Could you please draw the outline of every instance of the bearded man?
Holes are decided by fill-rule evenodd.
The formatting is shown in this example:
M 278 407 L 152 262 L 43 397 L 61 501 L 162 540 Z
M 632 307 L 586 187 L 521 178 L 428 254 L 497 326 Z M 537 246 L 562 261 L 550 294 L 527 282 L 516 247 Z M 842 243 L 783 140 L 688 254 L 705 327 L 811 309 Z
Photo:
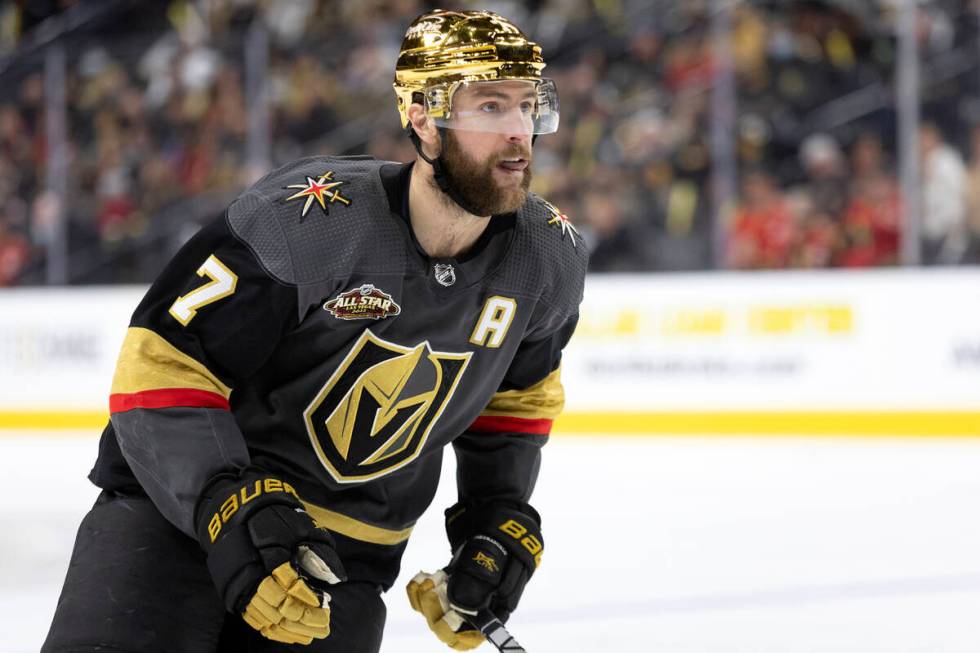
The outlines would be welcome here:
M 109 404 L 111 413 L 90 479 L 104 491 L 81 524 L 63 592 L 43 651 L 207 652 L 308 650 L 322 652 L 373 653 L 379 650 L 386 613 L 381 594 L 393 586 L 412 527 L 435 495 L 444 447 L 452 444 L 458 463 L 458 503 L 446 510 L 450 557 L 443 569 L 416 575 L 407 587 L 410 602 L 442 641 L 460 651 L 485 641 L 472 625 L 484 613 L 506 621 L 542 558 L 541 516 L 529 503 L 552 422 L 563 406 L 559 359 L 577 321 L 588 254 L 565 217 L 554 206 L 528 192 L 533 139 L 558 128 L 555 84 L 541 76 L 542 50 L 507 20 L 493 13 L 435 11 L 419 17 L 408 29 L 396 67 L 395 88 L 402 125 L 418 150 L 415 162 L 400 164 L 363 157 L 311 157 L 292 162 L 258 181 L 185 245 L 154 283 L 134 313 L 116 368 Z

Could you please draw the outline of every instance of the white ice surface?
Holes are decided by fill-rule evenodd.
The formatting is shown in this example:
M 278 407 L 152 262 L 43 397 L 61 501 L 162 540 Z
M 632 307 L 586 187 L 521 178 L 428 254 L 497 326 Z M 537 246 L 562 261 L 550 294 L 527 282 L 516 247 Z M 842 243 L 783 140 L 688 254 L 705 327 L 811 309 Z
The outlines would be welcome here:
M 606 652 L 721 653 L 962 653 L 980 651 L 980 440 L 795 438 L 555 437 L 547 447 L 535 502 L 543 516 L 546 547 L 543 562 L 509 626 L 530 653 Z M 95 434 L 0 435 L 0 653 L 37 652 L 55 607 L 78 522 L 97 494 L 84 478 L 97 452 Z M 437 500 L 416 528 L 403 561 L 402 575 L 386 598 L 389 611 L 383 653 L 446 652 L 408 606 L 402 587 L 415 572 L 444 565 L 449 552 L 442 529 L 441 509 L 454 501 L 452 458 L 450 454 Z

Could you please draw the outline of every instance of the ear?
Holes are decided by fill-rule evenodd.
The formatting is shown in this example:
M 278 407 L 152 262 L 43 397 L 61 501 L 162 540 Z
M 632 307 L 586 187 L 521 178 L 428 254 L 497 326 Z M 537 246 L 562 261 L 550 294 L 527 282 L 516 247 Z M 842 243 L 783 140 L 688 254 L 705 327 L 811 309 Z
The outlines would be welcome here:
M 408 107 L 407 114 L 411 127 L 418 136 L 421 142 L 423 150 L 427 156 L 433 157 L 437 156 L 441 146 L 441 140 L 436 125 L 428 116 L 423 105 L 418 103 L 414 103 Z

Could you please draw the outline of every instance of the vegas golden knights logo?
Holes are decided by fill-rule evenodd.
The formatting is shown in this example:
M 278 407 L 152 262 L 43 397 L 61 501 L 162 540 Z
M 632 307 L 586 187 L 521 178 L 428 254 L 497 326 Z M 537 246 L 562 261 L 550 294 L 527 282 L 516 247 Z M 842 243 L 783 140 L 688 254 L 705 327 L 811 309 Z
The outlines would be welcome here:
M 410 348 L 382 340 L 366 329 L 336 370 L 304 412 L 307 432 L 321 462 L 334 479 L 341 483 L 368 480 L 391 472 L 416 459 L 429 434 L 454 394 L 472 353 L 434 352 L 427 341 Z

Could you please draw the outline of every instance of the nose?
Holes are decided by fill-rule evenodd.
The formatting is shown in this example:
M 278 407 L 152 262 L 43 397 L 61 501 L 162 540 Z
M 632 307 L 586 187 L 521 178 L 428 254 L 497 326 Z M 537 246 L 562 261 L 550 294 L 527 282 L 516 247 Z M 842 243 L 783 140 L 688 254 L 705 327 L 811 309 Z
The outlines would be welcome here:
M 523 133 L 518 133 L 506 134 L 508 143 L 518 145 L 524 145 L 528 143 L 530 139 L 529 134 L 521 132 Z
M 506 113 L 502 127 L 502 132 L 506 137 L 509 143 L 521 144 L 529 142 L 533 131 L 533 121 L 530 117 L 518 110 L 514 110 Z

